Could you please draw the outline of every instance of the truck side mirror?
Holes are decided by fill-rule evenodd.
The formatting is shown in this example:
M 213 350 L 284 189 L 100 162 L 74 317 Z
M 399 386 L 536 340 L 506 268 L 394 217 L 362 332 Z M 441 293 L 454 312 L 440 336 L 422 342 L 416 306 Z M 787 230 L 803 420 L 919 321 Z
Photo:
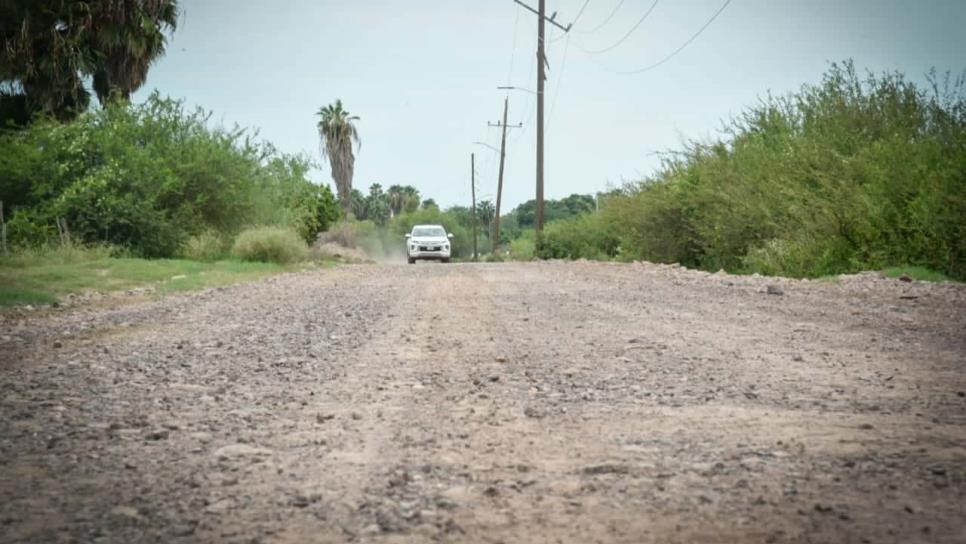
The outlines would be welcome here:
M 454 236 L 452 235 L 454 234 L 451 233 L 447 234 L 447 238 L 451 240 L 452 240 Z
M 410 233 L 406 233 L 405 236 L 405 238 L 409 239 L 411 236 L 411 234 Z

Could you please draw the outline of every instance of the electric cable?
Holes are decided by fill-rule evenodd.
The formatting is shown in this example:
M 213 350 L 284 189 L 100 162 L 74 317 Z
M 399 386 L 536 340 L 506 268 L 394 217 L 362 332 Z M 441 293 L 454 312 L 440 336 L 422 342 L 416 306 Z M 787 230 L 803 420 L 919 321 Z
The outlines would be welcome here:
M 580 9 L 568 28 L 572 28 L 577 22 L 581 17 L 588 5 L 591 0 L 585 0 L 584 4 Z M 564 33 L 554 38 L 547 40 L 550 42 L 555 42 L 559 40 L 568 35 L 569 35 L 569 31 L 565 31 Z
M 702 27 L 683 44 L 671 53 L 662 59 L 654 63 L 635 70 L 627 71 L 614 71 L 615 73 L 623 75 L 630 75 L 642 73 L 658 67 L 668 61 L 679 53 L 700 36 L 724 10 L 730 4 L 732 0 L 726 0 L 723 4 Z
M 591 34 L 597 32 L 613 19 L 623 4 L 625 0 L 619 0 L 615 8 L 605 20 L 594 28 L 590 30 L 586 31 L 578 31 L 578 33 L 585 34 Z
M 607 52 L 619 46 L 623 43 L 636 31 L 652 12 L 660 0 L 655 0 L 650 7 L 631 29 L 621 38 L 615 43 L 610 46 L 596 50 L 589 50 L 582 47 L 581 48 L 585 53 L 592 54 L 599 54 Z
M 516 9 L 516 13 L 514 25 L 513 36 L 513 44 L 511 52 L 510 68 L 508 73 L 507 84 L 509 87 L 512 77 L 515 58 L 515 52 L 517 47 L 518 27 L 520 12 L 520 6 L 515 3 Z
M 565 44 L 564 52 L 559 70 L 559 74 L 557 79 L 557 83 L 554 89 L 554 93 L 551 100 L 551 104 L 546 121 L 545 132 L 549 131 L 549 125 L 555 110 L 555 106 L 562 82 L 568 54 L 570 41 L 569 36 Z

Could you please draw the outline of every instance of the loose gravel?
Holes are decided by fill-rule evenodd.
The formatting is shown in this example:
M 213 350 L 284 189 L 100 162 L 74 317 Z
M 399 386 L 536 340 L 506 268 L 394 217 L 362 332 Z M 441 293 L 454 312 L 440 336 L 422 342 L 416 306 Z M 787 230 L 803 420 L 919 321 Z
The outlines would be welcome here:
M 660 264 L 544 263 L 359 265 L 278 276 L 259 282 L 155 299 L 138 296 L 85 299 L 53 309 L 13 309 L 0 313 L 0 542 L 964 542 L 966 518 L 966 285 L 903 282 L 865 273 L 825 282 L 702 273 Z

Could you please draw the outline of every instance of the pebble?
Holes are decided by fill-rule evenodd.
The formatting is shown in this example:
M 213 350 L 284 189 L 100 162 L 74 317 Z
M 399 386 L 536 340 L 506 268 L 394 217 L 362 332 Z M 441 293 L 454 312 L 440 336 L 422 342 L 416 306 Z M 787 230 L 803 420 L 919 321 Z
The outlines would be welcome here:
M 154 440 L 154 441 L 167 439 L 169 436 L 169 431 L 166 429 L 158 429 L 150 431 L 145 435 L 148 440 Z
M 213 452 L 213 456 L 226 459 L 253 456 L 262 456 L 272 454 L 271 450 L 256 447 L 241 443 L 237 443 L 220 447 Z
M 583 473 L 589 475 L 614 474 L 626 474 L 630 472 L 630 470 L 628 466 L 620 464 L 603 463 L 605 464 L 598 464 L 586 466 L 582 470 Z
M 533 406 L 527 406 L 524 410 L 524 415 L 528 417 L 537 419 L 545 417 L 546 415 L 545 411 Z
M 112 515 L 124 518 L 131 519 L 136 519 L 141 517 L 137 509 L 129 506 L 124 506 L 122 505 L 114 507 L 111 511 Z

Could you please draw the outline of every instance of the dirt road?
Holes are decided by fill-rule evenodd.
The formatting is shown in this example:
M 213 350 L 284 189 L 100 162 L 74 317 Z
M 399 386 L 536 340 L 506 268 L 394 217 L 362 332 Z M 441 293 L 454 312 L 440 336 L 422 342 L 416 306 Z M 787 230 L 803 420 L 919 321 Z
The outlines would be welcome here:
M 965 542 L 966 523 L 966 285 L 907 283 L 865 275 L 828 283 L 705 274 L 650 264 L 534 263 L 530 264 L 349 266 L 158 300 L 89 302 L 47 311 L 8 311 L 0 317 L 0 537 L 1 542 L 875 542 Z

